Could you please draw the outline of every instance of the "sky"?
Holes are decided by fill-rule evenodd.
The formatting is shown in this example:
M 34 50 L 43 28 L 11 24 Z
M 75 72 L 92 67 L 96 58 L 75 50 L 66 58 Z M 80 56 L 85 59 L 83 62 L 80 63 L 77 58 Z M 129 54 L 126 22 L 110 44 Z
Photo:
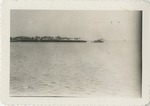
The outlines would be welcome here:
M 125 11 L 120 10 L 120 11 L 116 10 L 112 11 L 94 10 L 11 10 L 10 27 L 11 27 L 10 34 L 11 37 L 20 36 L 51 36 L 72 37 L 79 37 L 83 39 L 90 40 L 94 40 L 102 37 L 103 38 L 107 40 L 128 40 L 132 41 L 132 40 L 136 41 L 140 39 L 141 39 L 142 33 L 141 35 L 142 29 L 141 23 L 142 16 L 142 12 L 140 11 L 133 11 L 123 10 Z

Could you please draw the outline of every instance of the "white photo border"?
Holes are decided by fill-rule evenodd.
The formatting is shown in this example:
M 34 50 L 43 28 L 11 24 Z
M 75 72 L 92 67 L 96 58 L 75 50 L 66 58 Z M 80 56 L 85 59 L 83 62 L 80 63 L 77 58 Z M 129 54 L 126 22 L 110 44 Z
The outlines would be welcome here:
M 139 0 L 133 1 L 129 1 L 113 0 L 115 1 L 103 0 L 61 0 L 63 1 L 57 0 L 4 0 L 2 6 L 2 33 L 1 40 L 2 44 L 1 51 L 2 60 L 1 67 L 2 65 L 1 71 L 2 69 L 1 76 L 2 79 L 1 84 L 1 99 L 4 104 L 42 104 L 40 105 L 46 104 L 58 106 L 59 105 L 76 105 L 74 106 L 81 105 L 144 105 L 148 103 L 149 102 L 150 92 L 149 94 L 150 89 L 149 85 L 150 80 L 149 79 L 150 71 L 149 73 L 150 67 L 149 61 L 150 51 L 150 47 L 149 49 L 150 41 L 149 33 L 150 17 L 149 13 L 150 7 L 150 3 Z M 135 10 L 142 11 L 142 97 L 140 98 L 95 98 L 76 98 L 72 97 L 72 98 L 67 97 L 63 98 L 45 97 L 10 97 L 9 94 L 9 89 L 10 67 L 10 16 L 10 11 L 15 9 L 16 10 L 127 10 L 125 11 L 131 10 Z

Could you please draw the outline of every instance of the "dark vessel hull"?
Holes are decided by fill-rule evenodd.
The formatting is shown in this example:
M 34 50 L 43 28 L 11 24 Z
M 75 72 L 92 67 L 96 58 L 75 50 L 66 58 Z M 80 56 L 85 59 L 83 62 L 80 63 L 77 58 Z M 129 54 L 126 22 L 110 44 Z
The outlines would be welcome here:
M 95 41 L 92 43 L 103 43 L 105 41 Z
M 90 43 L 103 43 L 105 41 L 93 41 Z

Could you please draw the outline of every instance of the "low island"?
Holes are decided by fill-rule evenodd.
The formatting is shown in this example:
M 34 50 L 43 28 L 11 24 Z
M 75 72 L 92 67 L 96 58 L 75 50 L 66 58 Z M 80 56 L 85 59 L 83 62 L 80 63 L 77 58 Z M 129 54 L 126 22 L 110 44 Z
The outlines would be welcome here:
M 57 36 L 56 37 L 50 36 L 39 37 L 39 36 L 32 37 L 22 36 L 18 36 L 16 37 L 10 37 L 10 42 L 88 42 L 85 40 L 80 39 L 82 38 L 73 38 L 71 37 L 72 38 L 67 37 L 63 37 Z

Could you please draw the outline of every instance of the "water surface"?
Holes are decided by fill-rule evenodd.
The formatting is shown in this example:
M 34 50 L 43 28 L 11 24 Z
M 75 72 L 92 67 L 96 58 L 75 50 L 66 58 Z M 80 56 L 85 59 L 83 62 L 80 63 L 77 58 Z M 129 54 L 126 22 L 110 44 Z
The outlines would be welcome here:
M 11 42 L 10 47 L 11 49 L 10 54 L 11 58 L 10 59 L 10 95 L 13 96 L 67 96 L 90 97 L 96 96 L 105 97 L 140 97 L 141 91 L 141 64 L 140 60 L 141 52 L 139 48 L 139 44 L 136 42 L 128 42 L 110 41 L 112 42 L 96 43 L 55 43 L 27 42 L 22 43 L 16 42 Z

